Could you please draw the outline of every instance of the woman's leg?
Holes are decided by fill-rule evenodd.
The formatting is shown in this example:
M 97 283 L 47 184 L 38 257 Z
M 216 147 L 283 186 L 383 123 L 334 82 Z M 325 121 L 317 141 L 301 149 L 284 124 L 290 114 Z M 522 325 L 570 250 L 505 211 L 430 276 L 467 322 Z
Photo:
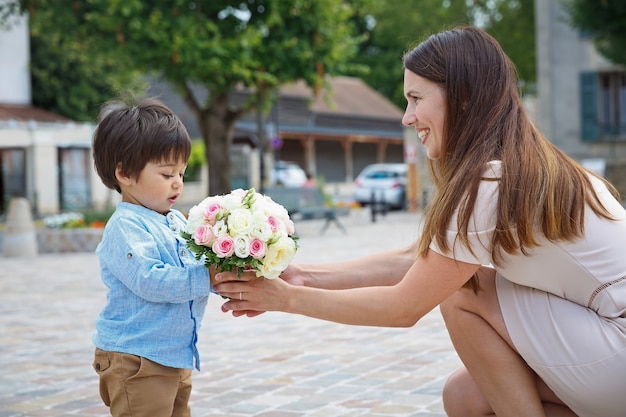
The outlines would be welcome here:
M 499 417 L 512 416 L 518 417 L 529 416 L 535 417 L 548 416 L 575 416 L 548 388 L 528 366 L 515 349 L 505 326 L 498 302 L 495 284 L 495 270 L 484 267 L 478 273 L 480 288 L 477 294 L 464 289 L 454 294 L 439 306 L 455 348 L 466 368 L 452 375 L 444 388 L 444 405 L 447 413 L 451 416 L 484 416 L 495 415 Z

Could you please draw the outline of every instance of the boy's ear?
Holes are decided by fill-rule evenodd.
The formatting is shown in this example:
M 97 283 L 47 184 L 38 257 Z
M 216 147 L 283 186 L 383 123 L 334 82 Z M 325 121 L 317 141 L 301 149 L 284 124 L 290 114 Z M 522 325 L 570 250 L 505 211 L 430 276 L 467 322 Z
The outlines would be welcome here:
M 123 185 L 129 185 L 132 179 L 131 180 L 130 176 L 123 172 L 121 163 L 119 163 L 116 168 L 115 173 L 116 178 L 119 183 Z

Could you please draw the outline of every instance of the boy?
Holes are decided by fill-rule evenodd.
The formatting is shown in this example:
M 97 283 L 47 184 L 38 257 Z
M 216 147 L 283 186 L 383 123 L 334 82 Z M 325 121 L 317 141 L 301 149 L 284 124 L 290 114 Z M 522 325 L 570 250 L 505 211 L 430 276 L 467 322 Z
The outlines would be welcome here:
M 179 235 L 186 224 L 186 218 L 172 207 L 182 193 L 184 173 L 191 149 L 191 141 L 185 128 L 177 116 L 157 99 L 145 99 L 133 104 L 122 101 L 113 101 L 105 104 L 98 118 L 98 125 L 93 138 L 93 153 L 96 171 L 105 185 L 121 194 L 121 201 L 105 227 L 103 238 L 96 251 L 100 262 L 102 280 L 108 288 L 107 303 L 95 322 L 96 330 L 93 340 L 96 347 L 94 368 L 100 377 L 100 395 L 113 416 L 152 417 L 190 417 L 189 399 L 191 391 L 191 373 L 193 368 L 200 369 L 199 357 L 196 345 L 198 331 L 211 289 L 208 269 L 194 258 Z

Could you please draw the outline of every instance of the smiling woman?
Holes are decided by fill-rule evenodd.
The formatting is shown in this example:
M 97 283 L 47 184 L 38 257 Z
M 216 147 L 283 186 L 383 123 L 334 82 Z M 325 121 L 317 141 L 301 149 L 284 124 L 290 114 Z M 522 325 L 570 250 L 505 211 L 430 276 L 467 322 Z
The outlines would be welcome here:
M 283 311 L 351 325 L 410 327 L 438 306 L 463 367 L 449 377 L 443 392 L 444 409 L 449 417 L 481 415 L 551 417 L 612 417 L 625 414 L 626 400 L 623 381 L 626 374 L 626 269 L 626 213 L 612 184 L 577 163 L 549 141 L 530 120 L 520 96 L 515 68 L 495 39 L 477 27 L 461 27 L 434 34 L 404 55 L 406 110 L 402 123 L 415 129 L 427 151 L 429 169 L 435 187 L 418 241 L 404 248 L 350 260 L 338 259 L 336 263 L 291 265 L 278 280 L 263 280 L 245 272 L 237 282 L 229 273 L 216 274 L 218 293 L 246 293 L 244 300 L 228 300 L 221 308 L 236 315 L 254 315 L 267 310 Z M 385 246 L 385 234 L 371 237 L 380 245 Z

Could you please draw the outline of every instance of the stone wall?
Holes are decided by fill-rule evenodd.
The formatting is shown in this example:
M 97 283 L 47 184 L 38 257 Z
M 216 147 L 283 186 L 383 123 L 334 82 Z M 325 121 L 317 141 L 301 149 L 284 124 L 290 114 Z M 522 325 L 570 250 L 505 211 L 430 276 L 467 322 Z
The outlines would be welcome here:
M 98 244 L 102 238 L 103 228 L 94 228 L 60 229 L 40 228 L 37 231 L 38 250 L 40 254 L 47 253 L 89 252 L 94 252 Z

